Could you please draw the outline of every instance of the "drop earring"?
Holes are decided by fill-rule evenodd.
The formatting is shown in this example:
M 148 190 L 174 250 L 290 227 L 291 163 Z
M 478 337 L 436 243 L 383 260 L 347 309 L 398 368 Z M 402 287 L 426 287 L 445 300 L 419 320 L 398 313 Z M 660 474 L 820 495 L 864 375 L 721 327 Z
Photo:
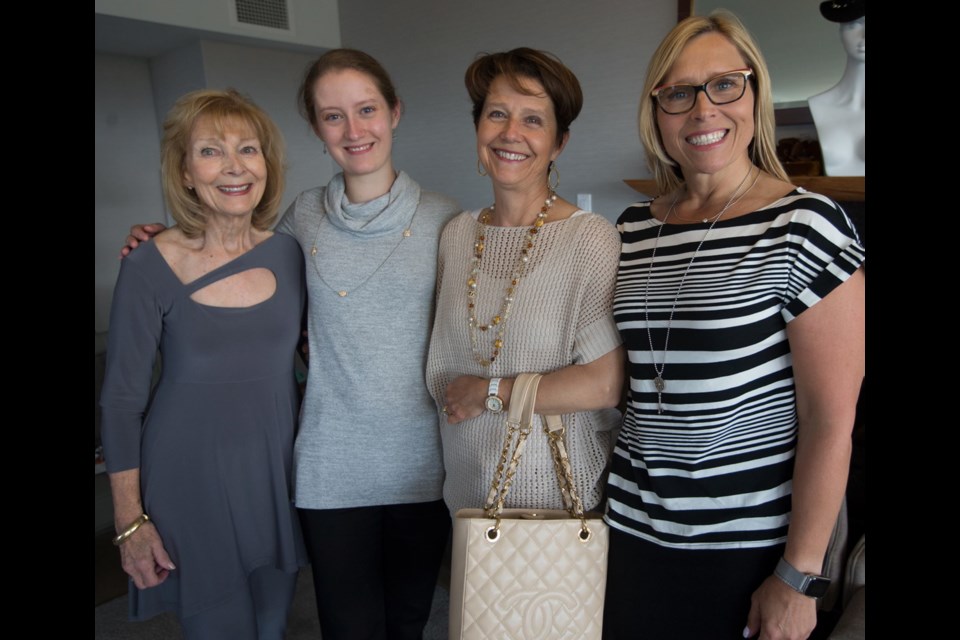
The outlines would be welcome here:
M 551 191 L 556 191 L 560 184 L 560 176 L 559 171 L 555 162 L 551 160 L 550 166 L 548 170 L 548 186 Z M 551 185 L 551 177 L 555 178 L 555 182 Z

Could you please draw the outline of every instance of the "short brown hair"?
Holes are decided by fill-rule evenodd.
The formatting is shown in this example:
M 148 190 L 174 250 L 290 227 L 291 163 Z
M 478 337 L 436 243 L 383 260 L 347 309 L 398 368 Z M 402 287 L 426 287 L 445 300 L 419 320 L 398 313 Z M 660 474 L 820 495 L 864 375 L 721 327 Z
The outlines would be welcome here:
M 189 237 L 195 237 L 205 230 L 207 222 L 207 213 L 194 191 L 188 190 L 184 184 L 183 175 L 193 127 L 201 117 L 211 118 L 216 129 L 221 132 L 233 121 L 238 121 L 250 127 L 258 139 L 261 146 L 267 172 L 264 194 L 253 212 L 252 225 L 259 230 L 267 230 L 277 217 L 285 186 L 284 141 L 281 132 L 269 116 L 248 98 L 233 89 L 221 90 L 200 90 L 189 93 L 180 98 L 167 115 L 163 125 L 163 138 L 161 144 L 161 176 L 163 192 L 172 216 L 183 233 Z
M 541 84 L 553 105 L 558 125 L 557 144 L 562 144 L 564 135 L 568 133 L 571 124 L 580 113 L 583 103 L 583 96 L 580 84 L 575 74 L 554 55 L 544 51 L 523 47 L 505 52 L 481 55 L 470 64 L 465 75 L 465 84 L 473 106 L 472 112 L 474 124 L 478 126 L 480 116 L 491 85 L 496 77 L 504 76 L 516 91 L 530 95 L 529 90 L 522 85 L 522 79 L 533 79 Z
M 641 96 L 638 118 L 640 139 L 646 151 L 648 165 L 654 174 L 660 194 L 668 193 L 680 185 L 682 180 L 679 164 L 668 155 L 661 139 L 656 119 L 656 99 L 649 94 L 662 83 L 687 44 L 697 37 L 706 33 L 717 33 L 727 38 L 738 50 L 746 63 L 753 71 L 751 79 L 755 95 L 754 115 L 755 127 L 754 139 L 749 146 L 750 157 L 753 163 L 781 180 L 790 181 L 776 155 L 775 122 L 769 72 L 763 56 L 749 32 L 735 15 L 725 10 L 716 10 L 705 16 L 692 16 L 678 23 L 668 34 L 657 48 L 649 64 Z
M 301 114 L 312 126 L 316 130 L 317 126 L 314 93 L 316 82 L 328 72 L 351 69 L 366 74 L 371 78 L 391 110 L 396 109 L 400 102 L 390 76 L 379 62 L 367 53 L 354 49 L 340 48 L 331 50 L 323 54 L 308 67 L 298 92 L 298 107 Z

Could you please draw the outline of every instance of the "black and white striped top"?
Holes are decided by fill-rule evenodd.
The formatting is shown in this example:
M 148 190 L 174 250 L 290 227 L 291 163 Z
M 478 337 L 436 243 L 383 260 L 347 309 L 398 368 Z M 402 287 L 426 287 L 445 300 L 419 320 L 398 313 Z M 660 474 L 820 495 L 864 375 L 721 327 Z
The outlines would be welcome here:
M 798 189 L 765 208 L 728 220 L 720 220 L 707 236 L 686 278 L 672 321 L 664 372 L 663 412 L 658 414 L 654 364 L 663 364 L 666 326 L 684 272 L 709 224 L 665 225 L 656 252 L 648 302 L 654 354 L 652 359 L 644 307 L 650 260 L 660 223 L 650 215 L 649 201 L 630 206 L 618 220 L 622 249 L 613 313 L 628 353 L 630 385 L 627 411 L 615 451 L 608 489 L 608 524 L 619 529 L 667 547 L 713 549 L 773 546 L 785 540 L 790 516 L 791 481 L 797 425 L 793 378 L 785 325 L 846 280 L 864 262 L 864 250 L 848 217 L 830 199 Z

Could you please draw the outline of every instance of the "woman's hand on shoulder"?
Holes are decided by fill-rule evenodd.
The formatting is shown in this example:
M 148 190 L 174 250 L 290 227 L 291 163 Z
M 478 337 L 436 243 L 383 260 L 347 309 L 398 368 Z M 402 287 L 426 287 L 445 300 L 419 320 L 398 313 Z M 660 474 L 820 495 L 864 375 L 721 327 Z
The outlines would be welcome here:
M 130 232 L 125 241 L 125 245 L 121 249 L 120 254 L 121 258 L 130 254 L 130 252 L 138 247 L 140 243 L 148 241 L 167 227 L 163 224 L 163 223 L 138 224 L 131 227 Z
M 146 589 L 160 584 L 165 581 L 170 571 L 176 569 L 165 549 L 157 529 L 151 521 L 142 525 L 126 540 L 119 547 L 123 569 L 133 580 L 138 589 Z
M 801 594 L 788 586 L 776 576 L 769 576 L 751 596 L 751 607 L 744 632 L 744 638 L 758 637 L 762 640 L 804 640 L 809 637 L 817 623 L 816 606 L 816 599 Z

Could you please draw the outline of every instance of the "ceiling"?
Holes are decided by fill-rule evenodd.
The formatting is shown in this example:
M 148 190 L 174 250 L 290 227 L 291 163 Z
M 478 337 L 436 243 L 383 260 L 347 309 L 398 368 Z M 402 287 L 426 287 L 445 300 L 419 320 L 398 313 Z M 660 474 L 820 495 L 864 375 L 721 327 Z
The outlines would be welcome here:
M 309 53 L 324 52 L 323 48 L 285 42 L 269 39 L 235 35 L 117 17 L 95 13 L 95 51 L 114 54 L 150 58 L 200 40 L 211 40 Z

